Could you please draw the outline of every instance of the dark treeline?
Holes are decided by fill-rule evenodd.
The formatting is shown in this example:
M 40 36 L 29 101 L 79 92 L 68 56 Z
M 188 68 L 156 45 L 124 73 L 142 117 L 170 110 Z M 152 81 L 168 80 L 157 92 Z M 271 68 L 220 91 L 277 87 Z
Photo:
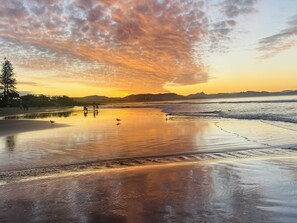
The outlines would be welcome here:
M 15 77 L 14 68 L 11 62 L 5 57 L 1 65 L 0 76 L 0 107 L 20 107 L 21 109 L 28 110 L 29 107 L 41 107 L 64 106 L 70 106 L 83 105 L 85 102 L 79 102 L 72 99 L 66 96 L 55 96 L 35 95 L 31 94 L 23 96 L 20 96 L 16 88 L 17 82 Z
M 66 96 L 55 96 L 35 95 L 31 94 L 29 95 L 21 96 L 17 98 L 12 99 L 11 102 L 10 106 L 13 107 L 25 107 L 23 108 L 32 107 L 46 107 L 59 106 L 57 107 L 64 106 L 76 106 L 83 105 L 83 102 L 78 102 Z M 0 107 L 5 107 L 6 105 L 5 101 L 0 99 Z
M 54 96 L 36 95 L 26 95 L 20 97 L 20 104 L 21 104 L 32 107 L 39 107 L 58 106 L 72 106 L 81 105 L 81 103 L 77 102 L 70 98 L 66 96 Z

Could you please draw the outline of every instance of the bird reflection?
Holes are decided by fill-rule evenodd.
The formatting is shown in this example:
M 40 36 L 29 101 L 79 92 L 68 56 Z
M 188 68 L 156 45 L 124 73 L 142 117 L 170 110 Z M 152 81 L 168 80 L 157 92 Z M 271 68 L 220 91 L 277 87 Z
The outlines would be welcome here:
M 88 111 L 84 111 L 84 117 L 87 117 L 88 113 Z
M 84 117 L 87 117 L 88 113 L 88 108 L 85 104 L 83 107 L 84 113 Z

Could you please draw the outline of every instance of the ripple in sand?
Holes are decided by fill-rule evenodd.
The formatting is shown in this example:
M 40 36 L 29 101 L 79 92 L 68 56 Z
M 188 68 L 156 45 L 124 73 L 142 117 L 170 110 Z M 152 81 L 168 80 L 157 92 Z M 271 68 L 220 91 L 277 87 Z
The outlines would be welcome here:
M 274 149 L 258 149 L 220 153 L 202 153 L 197 152 L 182 154 L 171 154 L 159 156 L 137 157 L 113 159 L 109 160 L 95 160 L 82 163 L 77 163 L 65 165 L 18 170 L 0 172 L 0 183 L 14 182 L 25 178 L 45 176 L 55 175 L 63 173 L 68 173 L 68 174 L 86 171 L 96 170 L 100 169 L 104 170 L 112 168 L 126 168 L 138 166 L 153 165 L 180 164 L 190 162 L 209 162 L 213 161 L 217 162 L 222 161 L 232 161 L 240 159 L 256 159 L 260 158 L 264 159 L 269 158 L 286 156 L 297 155 L 297 149 L 295 148 L 283 149 L 278 148 Z

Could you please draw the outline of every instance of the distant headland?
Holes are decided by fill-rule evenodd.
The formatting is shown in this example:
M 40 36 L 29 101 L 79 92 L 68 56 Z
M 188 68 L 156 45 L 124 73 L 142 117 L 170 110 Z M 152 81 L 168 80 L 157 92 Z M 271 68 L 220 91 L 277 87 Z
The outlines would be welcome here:
M 134 94 L 124 97 L 111 97 L 94 95 L 82 97 L 55 96 L 48 96 L 40 94 L 30 94 L 21 96 L 12 100 L 9 107 L 19 107 L 23 110 L 28 110 L 28 108 L 37 107 L 56 107 L 75 106 L 79 106 L 99 104 L 117 103 L 138 102 L 164 101 L 179 100 L 206 99 L 234 98 L 253 97 L 281 96 L 297 95 L 297 90 L 287 90 L 283 91 L 277 92 L 272 92 L 260 91 L 262 92 L 253 91 L 230 93 L 204 94 L 204 92 L 192 94 L 185 96 L 174 93 L 144 94 Z M 4 101 L 0 99 L 0 108 L 6 107 Z
M 282 96 L 297 95 L 297 90 L 285 90 L 279 92 L 255 91 L 251 91 L 231 93 L 206 94 L 203 92 L 194 94 L 186 95 L 188 96 L 179 95 L 175 93 L 169 93 L 149 94 L 151 93 L 145 94 L 133 94 L 122 98 L 118 97 L 110 97 L 94 95 L 82 97 L 78 97 L 72 98 L 74 101 L 88 103 L 96 102 L 97 103 L 125 102 L 138 102 L 157 101 L 180 100 L 203 99 L 209 99 L 230 98 L 251 97 L 274 96 Z

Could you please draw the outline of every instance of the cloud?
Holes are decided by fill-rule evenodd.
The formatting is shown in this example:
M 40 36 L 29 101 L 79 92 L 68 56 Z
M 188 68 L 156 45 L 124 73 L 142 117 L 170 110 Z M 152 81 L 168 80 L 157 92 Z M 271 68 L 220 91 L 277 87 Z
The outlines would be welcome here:
M 17 84 L 25 85 L 34 86 L 38 86 L 39 84 L 35 82 L 27 81 L 18 81 Z
M 287 24 L 287 28 L 286 28 L 282 30 L 278 33 L 264 38 L 259 41 L 259 44 L 258 51 L 260 51 L 262 59 L 266 59 L 271 57 L 281 52 L 293 47 L 297 45 L 297 15 L 296 15 L 287 20 Z
M 254 7 L 254 5 L 259 1 L 257 0 L 224 0 L 223 2 L 219 3 L 219 5 L 221 8 L 221 12 L 225 14 L 228 18 L 234 18 L 241 15 L 248 14 L 252 13 L 256 11 Z
M 88 84 L 106 87 L 110 86 L 131 92 L 164 91 L 163 86 L 167 84 L 180 85 L 187 85 L 206 82 L 208 78 L 206 65 L 204 59 L 210 51 L 222 48 L 224 42 L 237 25 L 236 17 L 252 12 L 256 0 L 225 0 L 218 4 L 211 4 L 206 0 L 103 0 L 99 1 L 91 0 L 42 0 L 38 1 L 26 0 L 12 0 L 3 2 L 0 6 L 0 12 L 2 16 L 0 23 L 0 49 L 3 54 L 15 61 L 16 66 L 34 70 L 46 70 L 49 76 L 62 80 L 76 81 Z M 209 13 L 211 7 L 221 16 L 215 18 Z

